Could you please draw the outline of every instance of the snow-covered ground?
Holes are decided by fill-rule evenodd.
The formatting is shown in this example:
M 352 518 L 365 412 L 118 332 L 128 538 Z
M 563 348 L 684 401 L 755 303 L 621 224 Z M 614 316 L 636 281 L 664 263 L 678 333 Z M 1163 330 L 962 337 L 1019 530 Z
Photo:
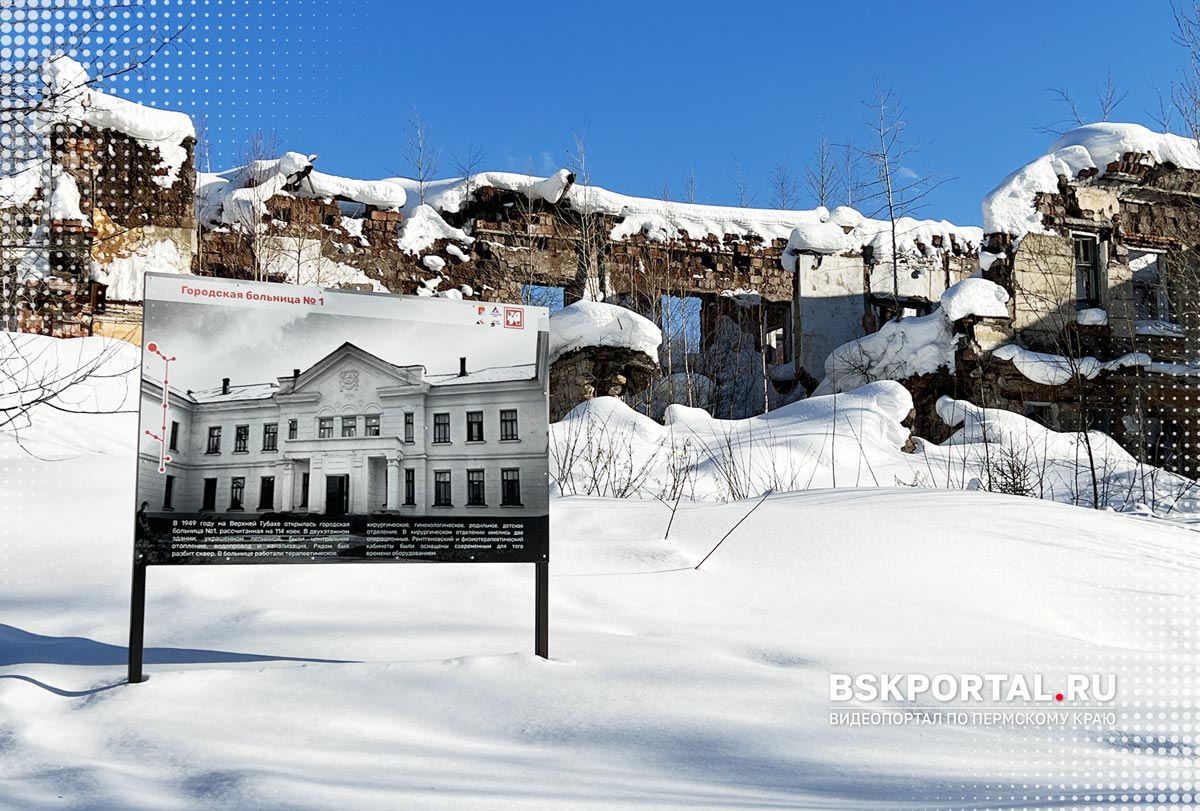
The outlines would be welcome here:
M 909 487 L 988 490 L 1082 505 L 1179 517 L 1200 512 L 1200 486 L 1195 481 L 1140 463 L 1102 432 L 1056 432 L 1006 409 L 981 409 L 965 401 L 941 398 L 937 415 L 956 432 L 939 445 L 911 436 L 904 423 L 913 407 L 912 397 L 899 382 L 878 380 L 842 394 L 812 397 L 748 419 L 716 419 L 702 409 L 668 405 L 661 425 L 614 398 L 604 396 L 581 404 L 551 428 L 551 476 L 560 494 L 720 501 L 749 498 L 768 493 L 831 487 Z
M 146 684 L 123 686 L 131 548 L 135 429 L 129 416 L 71 417 L 39 408 L 23 437 L 56 451 L 57 462 L 32 458 L 6 438 L 0 512 L 4 553 L 0 592 L 0 809 L 128 809 L 1057 808 L 1186 805 L 1194 798 L 1200 604 L 1200 537 L 1180 523 L 988 493 L 915 488 L 820 489 L 728 503 L 683 503 L 676 514 L 656 499 L 556 498 L 552 507 L 551 661 L 532 657 L 532 567 L 516 565 L 249 566 L 150 569 Z M 1025 727 L 1007 725 L 831 726 L 829 673 L 889 673 L 1117 673 L 1116 723 Z M 113 403 L 128 383 L 118 376 L 94 389 L 85 403 Z M 735 524 L 736 529 L 699 570 L 694 568 Z

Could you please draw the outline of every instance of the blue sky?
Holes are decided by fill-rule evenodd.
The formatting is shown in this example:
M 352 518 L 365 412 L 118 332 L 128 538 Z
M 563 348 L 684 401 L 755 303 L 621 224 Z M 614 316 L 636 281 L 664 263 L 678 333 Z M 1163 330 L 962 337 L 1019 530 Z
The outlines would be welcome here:
M 735 158 L 757 188 L 756 205 L 768 205 L 767 175 L 782 160 L 801 171 L 823 129 L 834 144 L 866 139 L 865 106 L 877 80 L 904 101 L 910 141 L 924 145 L 911 168 L 955 177 L 935 192 L 922 215 L 977 225 L 980 197 L 1009 172 L 1045 149 L 1053 138 L 1034 129 L 1062 118 L 1066 111 L 1046 89 L 1064 86 L 1076 95 L 1086 117 L 1098 114 L 1095 97 L 1109 70 L 1126 97 L 1115 118 L 1150 124 L 1159 104 L 1154 87 L 1168 88 L 1185 57 L 1172 40 L 1172 11 L 1168 2 L 854 2 L 631 3 L 517 2 L 454 3 L 375 0 L 157 1 L 161 16 L 195 14 L 187 50 L 162 57 L 145 77 L 121 90 L 155 88 L 154 103 L 206 115 L 214 144 L 213 162 L 223 168 L 237 160 L 247 133 L 257 128 L 276 131 L 284 148 L 319 154 L 319 169 L 364 178 L 407 173 L 402 147 L 405 118 L 415 106 L 444 152 L 442 174 L 453 174 L 452 154 L 464 155 L 472 144 L 486 152 L 485 168 L 543 173 L 568 163 L 573 131 L 585 136 L 593 182 L 622 192 L 658 197 L 666 183 L 681 196 L 687 173 L 694 168 L 699 202 L 733 204 Z

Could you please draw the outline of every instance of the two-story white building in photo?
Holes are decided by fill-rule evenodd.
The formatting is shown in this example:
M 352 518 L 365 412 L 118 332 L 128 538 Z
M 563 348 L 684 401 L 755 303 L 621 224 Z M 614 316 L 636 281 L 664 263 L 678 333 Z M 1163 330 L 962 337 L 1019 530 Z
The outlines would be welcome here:
M 167 392 L 164 421 L 162 382 L 142 378 L 142 433 L 139 458 L 139 496 L 150 513 L 212 513 L 228 514 L 305 513 L 329 516 L 380 514 L 453 517 L 540 516 L 548 515 L 548 440 L 545 347 L 539 347 L 535 364 L 472 369 L 463 357 L 456 372 L 430 375 L 422 365 L 396 365 L 346 342 L 307 369 L 267 382 L 238 383 L 225 378 L 218 388 Z

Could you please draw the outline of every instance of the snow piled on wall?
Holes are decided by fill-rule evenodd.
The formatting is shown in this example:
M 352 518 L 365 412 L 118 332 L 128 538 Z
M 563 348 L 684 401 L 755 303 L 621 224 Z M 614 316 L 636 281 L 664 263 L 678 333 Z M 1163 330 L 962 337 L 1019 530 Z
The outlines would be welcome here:
M 43 186 L 46 170 L 44 161 L 30 161 L 23 164 L 10 174 L 0 177 L 0 207 L 7 208 L 20 208 L 30 204 L 38 191 Z
M 566 354 L 585 347 L 622 347 L 643 353 L 657 362 L 658 349 L 662 342 L 662 332 L 657 325 L 635 312 L 617 305 L 581 300 L 551 313 L 549 359 L 550 363 Z
M 954 333 L 954 322 L 969 316 L 1007 318 L 1008 293 L 995 283 L 979 278 L 969 278 L 949 287 L 941 297 L 940 307 L 928 315 L 903 318 L 886 322 L 878 331 L 837 347 L 825 361 L 825 377 L 813 393 L 818 395 L 849 391 L 876 380 L 896 380 L 953 369 L 955 348 L 961 336 Z
M 108 94 L 89 86 L 91 79 L 81 64 L 66 56 L 57 56 L 43 65 L 43 78 L 47 88 L 43 108 L 38 112 L 39 125 L 47 130 L 52 124 L 60 122 L 76 122 L 102 129 L 110 129 L 128 135 L 146 146 L 158 149 L 165 174 L 153 177 L 154 182 L 166 188 L 173 186 L 187 157 L 187 149 L 182 145 L 185 139 L 195 137 L 195 130 L 190 117 L 183 113 L 152 108 Z
M 1200 367 L 1190 364 L 1153 361 L 1149 354 L 1137 352 L 1128 353 L 1108 361 L 1101 361 L 1091 356 L 1076 358 L 1032 351 L 1014 344 L 1008 344 L 993 351 L 993 356 L 1003 360 L 1010 360 L 1021 374 L 1032 381 L 1045 385 L 1063 385 L 1078 376 L 1088 380 L 1093 379 L 1102 372 L 1129 367 L 1141 367 L 1150 372 L 1172 376 L 1195 376 L 1200 374 Z
M 51 164 L 51 190 L 49 198 L 49 214 L 51 220 L 77 221 L 86 226 L 90 225 L 90 220 L 81 209 L 81 195 L 74 178 L 57 164 Z
M 876 380 L 898 380 L 954 368 L 954 352 L 959 336 L 954 335 L 950 323 L 942 311 L 938 310 L 925 316 L 908 317 L 884 323 L 878 331 L 834 349 L 825 362 L 825 377 L 813 393 L 819 395 L 850 391 Z
M 342 177 L 313 170 L 300 181 L 297 194 L 321 198 L 342 198 L 383 209 L 398 210 L 403 208 L 407 200 L 407 194 L 404 188 L 382 180 L 361 180 Z
M 93 280 L 109 285 L 105 295 L 109 301 L 138 302 L 143 300 L 144 274 L 148 272 L 174 274 L 185 274 L 189 272 L 179 253 L 175 243 L 170 240 L 160 240 L 142 244 L 136 251 L 127 256 L 118 256 L 111 259 L 106 266 L 96 266 L 93 270 Z
M 466 246 L 472 245 L 475 241 L 461 229 L 450 226 L 431 205 L 417 205 L 402 221 L 398 244 L 401 250 L 411 255 L 417 255 L 433 246 L 439 240 L 447 240 Z M 430 269 L 440 270 L 440 267 Z
M 1006 290 L 995 283 L 979 278 L 967 278 L 946 289 L 940 300 L 941 309 L 951 322 L 970 316 L 981 317 L 1006 318 L 1009 314 L 1007 304 L 1009 296 Z
M 1157 164 L 1170 163 L 1182 168 L 1200 169 L 1200 151 L 1195 140 L 1171 134 L 1155 132 L 1141 125 L 1105 122 L 1082 126 L 1065 133 L 1053 143 L 1047 152 L 1008 176 L 984 198 L 982 206 L 984 233 L 1003 233 L 1020 236 L 1030 232 L 1045 233 L 1040 216 L 1033 207 L 1037 193 L 1055 193 L 1058 189 L 1058 176 L 1073 178 L 1082 170 L 1095 169 L 1102 175 L 1108 165 L 1128 152 L 1141 153 Z

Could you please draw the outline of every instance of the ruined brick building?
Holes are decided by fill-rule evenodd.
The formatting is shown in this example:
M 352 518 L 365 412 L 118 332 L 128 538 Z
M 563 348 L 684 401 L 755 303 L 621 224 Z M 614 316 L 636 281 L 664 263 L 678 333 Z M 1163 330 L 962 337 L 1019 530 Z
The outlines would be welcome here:
M 79 104 L 73 97 L 76 76 L 67 70 L 58 92 L 73 101 L 57 114 L 40 178 L 27 184 L 25 201 L 53 211 L 31 242 L 54 260 L 37 272 L 11 267 L 7 290 L 52 289 L 56 304 L 29 296 L 10 326 L 62 335 L 105 334 L 138 340 L 140 277 L 146 271 L 186 273 L 509 302 L 568 304 L 580 298 L 600 298 L 636 310 L 663 327 L 665 345 L 654 363 L 665 376 L 703 375 L 714 385 L 725 417 L 758 413 L 784 396 L 800 396 L 822 376 L 825 357 L 834 348 L 898 313 L 928 312 L 946 287 L 974 271 L 981 231 L 944 222 L 902 221 L 894 263 L 886 224 L 850 210 L 774 211 L 688 204 L 624 196 L 584 183 L 566 169 L 544 179 L 500 172 L 426 183 L 399 178 L 363 182 L 317 171 L 314 157 L 292 152 L 218 174 L 198 173 L 193 166 L 194 132 L 186 116 L 142 107 L 87 87 Z M 833 229 L 833 239 L 809 240 L 813 228 Z M 580 390 L 612 391 L 611 379 Z M 630 378 L 648 388 L 648 375 Z
M 1139 458 L 1183 471 L 1197 456 L 1197 440 L 1186 419 L 1200 357 L 1196 294 L 1199 159 L 1191 142 L 1116 124 L 1084 128 L 1000 185 L 985 201 L 983 230 L 930 221 L 901 220 L 894 251 L 888 225 L 850 210 L 773 211 L 700 205 L 625 196 L 595 187 L 565 169 L 545 178 L 498 172 L 424 183 L 402 178 L 362 181 L 319 172 L 315 157 L 292 152 L 217 174 L 196 173 L 193 163 L 194 134 L 185 116 L 144 108 L 93 92 L 92 104 L 60 116 L 51 133 L 48 161 L 0 187 L 3 221 L 24 227 L 34 249 L 5 262 L 6 327 L 73 335 L 97 333 L 138 339 L 140 275 L 148 270 L 558 306 L 596 297 L 637 311 L 662 328 L 663 346 L 654 358 L 579 358 L 556 378 L 579 388 L 561 401 L 617 392 L 652 409 L 655 380 L 695 375 L 721 394 L 699 403 L 720 416 L 744 416 L 813 390 L 833 351 L 899 316 L 928 314 L 952 285 L 975 274 L 1001 285 L 1010 295 L 1007 318 L 965 318 L 952 365 L 904 379 L 916 397 L 916 433 L 938 440 L 949 433 L 931 405 L 942 393 L 1023 413 L 1058 429 L 1092 428 L 1108 432 Z M 122 115 L 89 113 L 109 105 Z
M 1099 430 L 1111 436 L 1140 461 L 1192 476 L 1200 469 L 1200 437 L 1194 427 L 1200 369 L 1200 256 L 1200 154 L 1191 139 L 1153 133 L 1136 125 L 1100 124 L 1073 130 L 1045 155 L 1004 181 L 984 202 L 986 239 L 981 258 L 982 277 L 1000 285 L 1010 294 L 1006 319 L 970 319 L 959 327 L 966 335 L 956 354 L 956 369 L 905 381 L 916 395 L 918 433 L 936 440 L 947 436 L 952 428 L 939 421 L 931 404 L 943 394 L 1021 413 L 1058 431 Z

